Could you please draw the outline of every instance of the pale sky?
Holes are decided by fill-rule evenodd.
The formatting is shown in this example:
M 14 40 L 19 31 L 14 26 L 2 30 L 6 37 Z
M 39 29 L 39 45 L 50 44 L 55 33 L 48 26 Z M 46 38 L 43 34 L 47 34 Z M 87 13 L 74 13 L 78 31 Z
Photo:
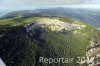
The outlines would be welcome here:
M 55 7 L 60 6 L 65 7 L 78 8 L 100 8 L 100 0 L 0 0 L 0 10 L 3 9 L 21 9 L 24 8 L 24 9 L 28 8 L 26 9 L 31 8 L 35 8 L 40 7 L 38 8 L 45 7 L 50 7 L 54 6 Z

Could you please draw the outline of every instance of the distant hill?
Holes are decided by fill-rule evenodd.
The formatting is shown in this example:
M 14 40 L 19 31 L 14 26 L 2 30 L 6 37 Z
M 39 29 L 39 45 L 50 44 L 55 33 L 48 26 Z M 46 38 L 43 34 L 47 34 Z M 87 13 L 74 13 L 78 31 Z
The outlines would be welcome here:
M 18 11 L 12 12 L 7 14 L 3 16 L 1 17 L 3 18 L 0 18 L 1 19 L 7 18 L 11 18 L 19 15 L 20 16 L 27 17 L 25 18 L 36 16 L 49 16 L 47 15 L 52 16 L 59 16 L 62 17 L 60 16 L 75 18 L 87 23 L 90 23 L 88 24 L 92 25 L 96 27 L 100 27 L 100 21 L 99 23 L 100 19 L 99 20 L 100 16 L 100 12 L 99 14 L 100 10 L 94 10 L 82 9 L 78 9 L 64 8 L 49 8 L 47 9 L 42 9 L 32 10 Z

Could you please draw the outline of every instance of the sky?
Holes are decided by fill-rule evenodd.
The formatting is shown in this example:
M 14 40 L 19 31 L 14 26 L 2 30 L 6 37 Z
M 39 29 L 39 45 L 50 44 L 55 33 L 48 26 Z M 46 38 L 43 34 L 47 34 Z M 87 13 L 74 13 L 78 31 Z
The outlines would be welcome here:
M 52 7 L 59 7 L 57 6 L 61 7 L 59 6 L 63 7 L 76 8 L 100 8 L 100 0 L 0 0 L 0 10 L 5 10 L 9 9 L 7 10 L 12 9 L 34 9 L 39 8 Z

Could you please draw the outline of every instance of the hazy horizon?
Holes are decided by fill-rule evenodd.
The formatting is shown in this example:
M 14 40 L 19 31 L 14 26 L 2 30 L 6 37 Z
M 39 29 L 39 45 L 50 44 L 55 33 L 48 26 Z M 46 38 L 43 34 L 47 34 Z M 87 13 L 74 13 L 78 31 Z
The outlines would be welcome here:
M 76 8 L 85 8 L 96 9 L 100 9 L 100 0 L 43 0 L 45 1 L 41 0 L 0 0 L 0 10 L 10 10 L 13 9 L 14 10 L 27 9 L 25 10 L 30 9 L 44 8 L 51 7 L 61 7 Z
M 54 8 L 58 7 L 71 8 L 77 8 L 86 9 L 99 10 L 100 8 L 100 0 L 43 0 L 45 1 L 41 0 L 0 0 L 0 16 L 1 16 L 7 13 L 14 11 L 28 10 L 43 9 L 47 8 L 51 8 L 56 7 Z

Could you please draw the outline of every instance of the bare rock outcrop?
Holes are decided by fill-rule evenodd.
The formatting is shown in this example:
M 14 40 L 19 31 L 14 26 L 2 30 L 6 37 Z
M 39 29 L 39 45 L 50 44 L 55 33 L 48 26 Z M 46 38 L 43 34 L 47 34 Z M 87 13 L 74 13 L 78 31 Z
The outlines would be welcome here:
M 58 33 L 58 31 L 62 32 L 64 30 L 68 31 L 72 30 L 79 29 L 79 30 L 85 27 L 86 27 L 86 25 L 82 25 L 76 24 L 73 23 L 73 24 L 66 22 L 60 21 L 59 19 L 55 19 L 45 18 L 41 18 L 43 19 L 38 19 L 37 21 L 30 24 L 28 24 L 25 26 L 27 29 L 27 31 L 29 31 L 34 28 L 38 26 L 44 28 L 48 28 L 52 30 L 53 31 L 57 31 Z
M 95 38 L 91 38 L 90 45 L 88 48 L 87 52 L 86 53 L 87 58 L 86 63 L 87 61 L 88 66 L 100 66 L 100 47 L 99 40 Z

